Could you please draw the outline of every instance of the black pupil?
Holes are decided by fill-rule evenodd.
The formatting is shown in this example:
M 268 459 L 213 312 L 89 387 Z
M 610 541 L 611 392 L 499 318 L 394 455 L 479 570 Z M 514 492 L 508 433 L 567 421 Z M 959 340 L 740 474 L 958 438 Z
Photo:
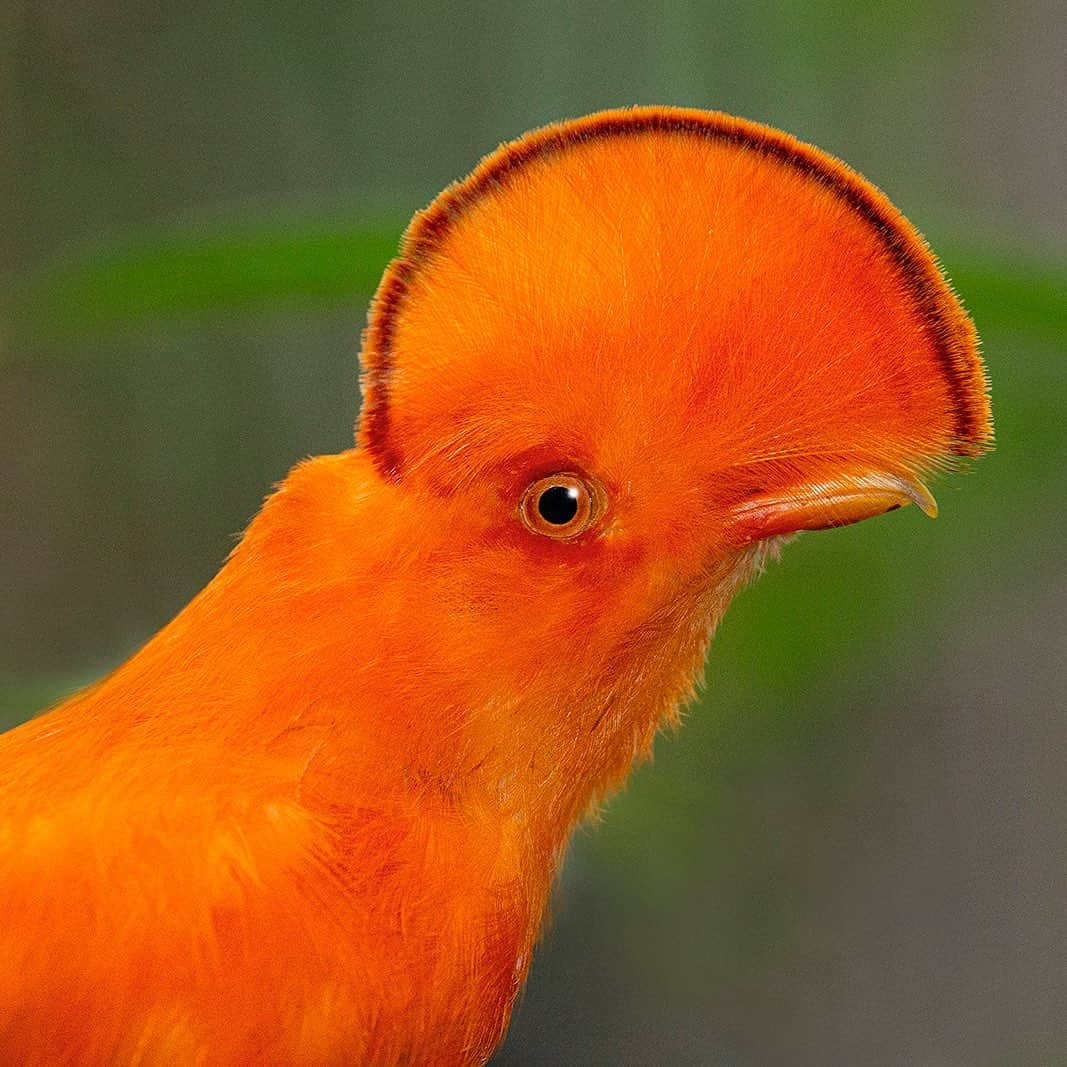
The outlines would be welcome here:
M 546 489 L 540 496 L 538 502 L 538 512 L 545 521 L 555 526 L 563 526 L 569 523 L 575 516 L 578 510 L 578 492 L 576 488 L 559 485 Z

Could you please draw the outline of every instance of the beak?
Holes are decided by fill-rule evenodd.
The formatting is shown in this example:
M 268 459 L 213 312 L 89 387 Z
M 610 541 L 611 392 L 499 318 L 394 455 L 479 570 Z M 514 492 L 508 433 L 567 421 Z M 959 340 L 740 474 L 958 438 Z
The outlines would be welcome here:
M 880 472 L 866 472 L 853 476 L 833 477 L 799 484 L 747 499 L 732 509 L 730 524 L 744 540 L 756 540 L 808 530 L 816 530 L 848 525 L 913 503 L 932 519 L 937 516 L 937 504 L 927 488 L 916 480 Z

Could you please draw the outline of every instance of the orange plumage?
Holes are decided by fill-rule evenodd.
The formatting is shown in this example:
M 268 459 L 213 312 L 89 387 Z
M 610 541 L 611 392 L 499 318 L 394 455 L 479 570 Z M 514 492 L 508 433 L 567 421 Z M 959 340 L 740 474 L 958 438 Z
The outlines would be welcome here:
M 649 749 L 656 730 L 689 696 L 710 635 L 733 593 L 786 534 L 861 520 L 911 501 L 933 510 L 922 478 L 986 447 L 992 426 L 974 331 L 920 237 L 879 192 L 839 162 L 780 133 L 717 113 L 636 108 L 548 128 L 501 149 L 416 218 L 375 300 L 363 350 L 365 402 L 357 450 L 300 464 L 264 506 L 218 576 L 179 616 L 109 678 L 0 740 L 0 1059 L 19 1064 L 482 1064 L 497 1045 L 525 976 L 553 878 L 573 826 Z

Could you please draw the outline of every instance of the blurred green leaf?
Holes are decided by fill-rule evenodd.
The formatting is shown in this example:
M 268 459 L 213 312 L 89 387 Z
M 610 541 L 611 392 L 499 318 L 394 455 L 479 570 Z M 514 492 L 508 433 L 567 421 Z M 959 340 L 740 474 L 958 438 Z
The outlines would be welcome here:
M 402 225 L 399 221 L 342 223 L 332 220 L 282 224 L 258 223 L 211 232 L 180 230 L 87 253 L 16 280 L 11 296 L 16 334 L 29 340 L 59 340 L 117 332 L 154 319 L 206 313 L 225 313 L 284 303 L 337 303 L 373 293 L 383 270 L 398 248 Z M 1067 271 L 1022 258 L 958 247 L 945 257 L 950 276 L 977 320 L 980 332 L 988 329 L 1007 330 L 1061 342 L 1067 339 Z
M 975 318 L 980 335 L 987 329 L 1007 330 L 1042 339 L 1063 342 L 1067 339 L 1067 271 L 1009 256 L 991 256 L 962 249 L 945 259 L 949 273 L 957 290 Z
M 32 340 L 58 340 L 117 332 L 143 321 L 205 312 L 228 312 L 285 302 L 335 303 L 371 294 L 391 257 L 397 253 L 401 225 L 312 226 L 305 230 L 266 227 L 208 233 L 179 232 L 86 255 L 39 271 L 14 285 L 13 314 L 16 331 Z

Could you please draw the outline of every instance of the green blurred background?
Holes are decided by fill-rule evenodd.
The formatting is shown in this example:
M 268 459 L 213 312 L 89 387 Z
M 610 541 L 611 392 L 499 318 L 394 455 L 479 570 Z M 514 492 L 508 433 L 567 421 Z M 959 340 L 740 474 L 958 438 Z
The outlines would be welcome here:
M 367 300 L 409 214 L 500 142 L 541 123 L 612 105 L 660 102 L 724 109 L 786 129 L 841 156 L 881 185 L 932 241 L 979 324 L 993 384 L 998 451 L 939 489 L 942 518 L 930 524 L 914 508 L 848 530 L 805 536 L 732 608 L 713 646 L 702 702 L 569 853 L 546 940 L 498 1064 L 1038 1065 L 1067 1062 L 1067 564 L 1064 559 L 1067 294 L 1067 8 L 1055 0 L 1025 5 L 586 3 L 198 4 L 7 2 L 0 10 L 0 263 L 3 285 L 0 378 L 0 722 L 8 726 L 121 661 L 209 579 L 270 486 L 301 456 L 349 447 L 358 398 L 356 356 Z

